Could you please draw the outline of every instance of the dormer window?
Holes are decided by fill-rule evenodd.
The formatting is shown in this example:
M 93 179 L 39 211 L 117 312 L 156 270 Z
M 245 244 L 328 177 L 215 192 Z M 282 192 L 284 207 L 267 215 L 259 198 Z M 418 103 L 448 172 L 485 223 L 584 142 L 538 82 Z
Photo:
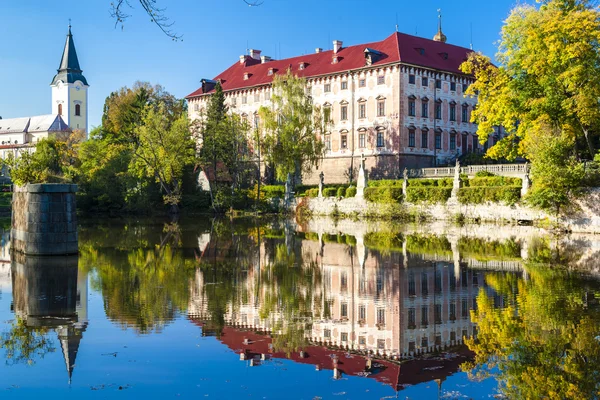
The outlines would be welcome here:
M 267 75 L 270 76 L 272 76 L 274 72 L 274 68 L 269 68 L 268 71 Z
M 381 58 L 382 54 L 382 53 L 376 50 L 370 48 L 366 48 L 364 51 L 365 59 L 365 63 L 368 67 L 369 66 L 376 62 Z
M 337 64 L 339 61 L 339 57 L 336 55 L 334 55 L 332 59 L 332 64 Z
M 244 72 L 244 80 L 248 80 L 250 75 L 248 72 Z
M 449 59 L 448 58 L 448 53 L 446 52 L 441 52 L 443 53 L 439 53 L 441 57 L 445 60 Z
M 299 66 L 299 70 L 304 70 L 306 66 L 306 63 L 304 62 L 300 62 Z
M 420 47 L 414 49 L 421 55 L 425 55 L 425 49 Z

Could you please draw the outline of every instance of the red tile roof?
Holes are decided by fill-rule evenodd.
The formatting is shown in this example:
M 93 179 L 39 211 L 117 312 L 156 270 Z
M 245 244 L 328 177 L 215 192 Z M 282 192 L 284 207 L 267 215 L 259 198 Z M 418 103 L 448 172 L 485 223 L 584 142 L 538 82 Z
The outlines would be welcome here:
M 275 74 L 283 74 L 289 67 L 297 76 L 312 77 L 337 73 L 365 67 L 365 59 L 364 50 L 368 48 L 378 51 L 382 55 L 371 65 L 376 66 L 400 62 L 411 65 L 420 66 L 453 73 L 461 73 L 459 66 L 467 57 L 472 50 L 450 44 L 396 32 L 382 41 L 340 48 L 337 54 L 339 58 L 337 63 L 332 63 L 333 55 L 333 50 L 299 56 L 281 60 L 275 60 L 263 63 L 248 56 L 243 64 L 238 61 L 213 79 L 221 81 L 222 87 L 226 91 L 268 84 L 272 81 L 274 75 L 268 75 L 268 69 L 273 68 Z M 190 99 L 204 94 L 202 87 L 185 97 Z M 300 62 L 305 62 L 305 69 L 299 69 Z M 245 71 L 249 74 L 248 79 L 244 79 Z

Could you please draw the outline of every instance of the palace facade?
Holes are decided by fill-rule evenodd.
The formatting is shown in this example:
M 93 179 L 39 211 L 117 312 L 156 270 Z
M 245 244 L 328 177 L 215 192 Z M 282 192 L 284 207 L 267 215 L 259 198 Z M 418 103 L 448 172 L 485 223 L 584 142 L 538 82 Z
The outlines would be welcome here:
M 200 118 L 207 107 L 210 96 L 217 82 L 221 83 L 229 110 L 238 114 L 260 130 L 259 107 L 271 105 L 271 85 L 274 75 L 286 73 L 289 68 L 296 75 L 306 78 L 309 91 L 315 104 L 330 108 L 332 120 L 329 130 L 322 135 L 326 150 L 321 165 L 327 183 L 347 182 L 351 173 L 355 178 L 360 158 L 364 155 L 370 178 L 398 177 L 404 168 L 427 167 L 446 164 L 467 153 L 487 148 L 488 144 L 480 145 L 476 135 L 476 125 L 470 122 L 471 113 L 477 102 L 476 97 L 465 97 L 464 92 L 473 81 L 472 77 L 461 72 L 459 68 L 472 50 L 447 43 L 440 24 L 438 32 L 432 40 L 396 32 L 382 41 L 345 47 L 342 41 L 333 40 L 333 49 L 326 51 L 318 47 L 314 53 L 275 61 L 258 50 L 253 50 L 213 79 L 203 79 L 201 87 L 187 96 L 190 120 Z M 302 178 L 304 183 L 317 183 L 319 174 L 314 172 Z M 489 141 L 492 145 L 497 139 L 491 136 Z

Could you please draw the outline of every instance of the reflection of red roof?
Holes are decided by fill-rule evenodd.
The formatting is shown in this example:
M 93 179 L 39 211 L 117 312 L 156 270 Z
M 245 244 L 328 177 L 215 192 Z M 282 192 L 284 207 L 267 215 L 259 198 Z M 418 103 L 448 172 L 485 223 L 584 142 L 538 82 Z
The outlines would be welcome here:
M 345 47 L 338 51 L 338 63 L 332 63 L 334 54 L 332 50 L 280 60 L 274 60 L 265 63 L 247 56 L 243 63 L 237 62 L 216 77 L 215 80 L 220 80 L 224 91 L 269 84 L 275 74 L 284 74 L 290 67 L 295 75 L 305 77 L 311 77 L 342 72 L 365 67 L 365 49 L 369 48 L 381 53 L 372 66 L 384 65 L 399 62 L 417 66 L 421 66 L 454 73 L 460 73 L 459 66 L 473 50 L 445 43 L 401 33 L 396 32 L 382 41 Z M 191 98 L 207 94 L 200 88 L 186 97 Z M 273 75 L 268 74 L 269 69 L 273 69 Z M 304 69 L 300 69 L 301 62 L 305 65 Z
M 316 345 L 310 345 L 304 348 L 304 358 L 301 358 L 298 351 L 288 355 L 282 352 L 273 352 L 269 349 L 272 339 L 270 335 L 264 335 L 251 331 L 238 329 L 231 327 L 224 327 L 220 338 L 221 342 L 237 353 L 245 352 L 248 359 L 265 354 L 272 358 L 288 359 L 298 363 L 306 364 L 319 365 L 321 369 L 333 370 L 335 356 L 338 360 L 337 369 L 346 375 L 357 376 L 364 376 L 367 359 L 363 356 L 349 353 L 342 350 L 335 350 Z M 368 376 L 382 383 L 390 385 L 396 390 L 401 390 L 404 386 L 413 385 L 438 379 L 444 380 L 448 376 L 458 371 L 461 363 L 473 356 L 465 347 L 461 347 L 452 357 L 431 357 L 406 361 L 401 364 L 385 360 L 376 359 L 372 361 L 382 366 L 375 369 Z M 198 327 L 203 325 L 201 321 L 192 320 Z M 243 345 L 246 338 L 249 344 Z
M 232 179 L 228 169 L 224 163 L 219 160 L 216 165 L 218 174 L 217 177 L 219 182 L 224 182 L 231 183 Z M 214 169 L 212 165 L 207 165 L 202 168 L 210 182 L 213 182 L 215 178 Z

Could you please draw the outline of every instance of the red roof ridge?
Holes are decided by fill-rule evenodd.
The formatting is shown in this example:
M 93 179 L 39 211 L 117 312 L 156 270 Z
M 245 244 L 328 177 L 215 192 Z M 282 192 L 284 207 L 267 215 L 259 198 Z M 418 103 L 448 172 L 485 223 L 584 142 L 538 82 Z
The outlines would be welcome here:
M 238 90 L 251 87 L 263 86 L 272 83 L 273 75 L 286 73 L 289 68 L 297 75 L 303 77 L 315 77 L 342 73 L 366 67 L 370 68 L 397 63 L 401 63 L 439 70 L 457 74 L 463 74 L 459 69 L 460 65 L 472 50 L 459 46 L 398 32 L 394 32 L 382 41 L 358 44 L 342 48 L 336 53 L 330 50 L 300 55 L 278 60 L 272 60 L 264 63 L 247 55 L 243 62 L 238 61 L 217 76 L 213 80 L 220 80 L 224 91 Z M 367 47 L 381 53 L 369 66 L 365 65 L 365 56 L 364 51 Z M 185 97 L 192 98 L 212 92 L 212 88 L 205 93 L 200 88 Z M 248 79 L 244 79 L 244 71 L 252 74 Z M 277 71 L 269 76 L 268 70 L 272 68 Z M 299 69 L 300 62 L 305 63 L 305 68 Z M 425 52 L 416 52 L 416 48 L 422 48 Z M 337 62 L 333 62 L 333 55 L 338 56 Z

